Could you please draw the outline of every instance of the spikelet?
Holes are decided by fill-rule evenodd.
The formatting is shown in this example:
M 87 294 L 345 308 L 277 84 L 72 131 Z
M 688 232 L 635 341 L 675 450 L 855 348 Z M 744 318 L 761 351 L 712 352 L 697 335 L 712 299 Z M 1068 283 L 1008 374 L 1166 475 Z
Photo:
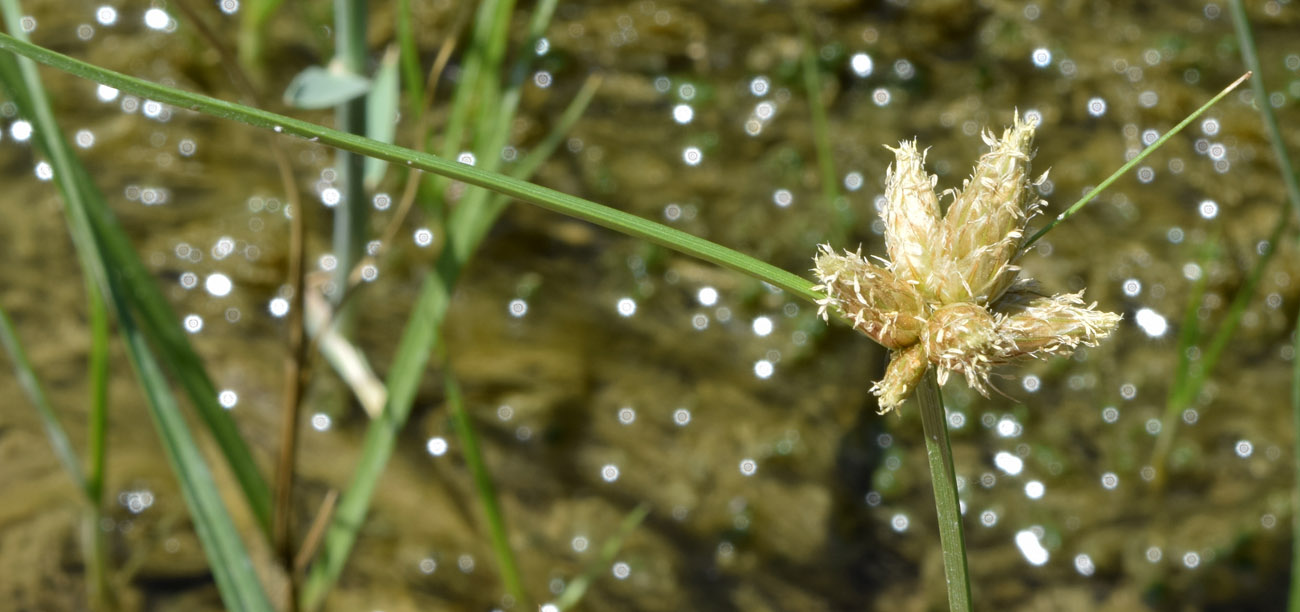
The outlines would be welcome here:
M 936 177 L 925 172 L 923 168 L 925 153 L 917 151 L 915 141 L 909 142 L 904 141 L 896 148 L 886 147 L 895 153 L 896 161 L 887 169 L 885 203 L 881 212 L 886 227 L 885 236 L 886 247 L 891 261 L 891 269 L 900 280 L 915 286 L 929 298 L 928 289 L 933 285 L 932 280 L 946 262 L 936 260 L 937 254 L 925 246 L 942 231 L 938 199 L 935 191 Z
M 837 255 L 829 245 L 822 245 L 815 259 L 815 272 L 821 283 L 813 289 L 825 292 L 828 296 L 818 301 L 820 315 L 825 320 L 832 307 L 857 329 L 882 345 L 892 349 L 900 349 L 916 343 L 925 327 L 926 304 L 911 286 L 898 280 L 890 270 L 870 263 L 858 253 L 846 252 L 842 255 Z

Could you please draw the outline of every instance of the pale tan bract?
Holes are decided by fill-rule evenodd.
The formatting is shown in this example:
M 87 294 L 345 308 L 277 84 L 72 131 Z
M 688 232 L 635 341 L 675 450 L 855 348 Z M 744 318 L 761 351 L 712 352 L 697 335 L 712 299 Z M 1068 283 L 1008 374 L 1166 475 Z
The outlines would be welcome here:
M 1024 250 L 1025 226 L 1044 204 L 1033 189 L 1045 176 L 1030 180 L 1031 144 L 1037 121 L 1017 118 L 999 139 L 987 131 L 983 137 L 989 147 L 960 191 L 944 192 L 954 198 L 946 213 L 941 215 L 936 177 L 924 171 L 925 156 L 912 141 L 891 149 L 897 158 L 886 174 L 886 203 L 882 209 L 889 260 L 884 267 L 869 263 L 859 251 L 838 254 L 828 245 L 819 246 L 814 269 L 825 297 L 818 301 L 823 319 L 832 308 L 862 332 L 893 351 L 884 379 L 872 385 L 882 413 L 897 408 L 909 396 L 929 367 L 935 367 L 941 385 L 953 373 L 962 374 L 970 386 L 987 397 L 991 368 L 1017 359 L 1066 355 L 1081 346 L 1094 346 L 1116 328 L 1120 315 L 1096 310 L 1096 304 L 1083 305 L 1082 292 L 1049 296 L 1038 293 L 1032 281 L 1018 278 L 1020 267 L 1014 264 Z

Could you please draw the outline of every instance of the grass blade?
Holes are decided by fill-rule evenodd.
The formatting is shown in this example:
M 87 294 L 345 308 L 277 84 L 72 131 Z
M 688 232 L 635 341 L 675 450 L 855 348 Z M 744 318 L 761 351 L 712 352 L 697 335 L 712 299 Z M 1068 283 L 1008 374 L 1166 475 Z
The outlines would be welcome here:
M 0 342 L 10 357 L 16 378 L 28 399 L 36 409 L 56 457 L 66 472 L 80 491 L 88 495 L 89 489 L 78 458 L 69 439 L 45 393 L 20 341 L 11 320 L 4 310 L 0 307 Z
M 0 34 L 0 48 L 82 77 L 137 95 L 182 108 L 318 141 L 324 144 L 397 163 L 489 189 L 534 205 L 620 232 L 757 278 L 807 301 L 814 301 L 821 296 L 811 289 L 814 283 L 780 268 L 685 232 L 580 198 L 513 178 L 410 149 L 381 143 L 285 116 L 160 85 L 94 66 L 67 56 Z

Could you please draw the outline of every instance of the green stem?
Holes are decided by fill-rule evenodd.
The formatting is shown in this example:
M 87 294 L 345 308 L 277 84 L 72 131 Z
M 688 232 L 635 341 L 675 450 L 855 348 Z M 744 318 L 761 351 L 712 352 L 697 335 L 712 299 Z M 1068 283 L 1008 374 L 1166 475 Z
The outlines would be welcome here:
M 925 376 L 918 387 L 916 394 L 919 404 L 936 506 L 950 611 L 972 611 L 972 605 L 962 520 L 951 449 L 942 399 L 935 373 L 932 368 Z
M 471 472 L 477 494 L 486 520 L 492 547 L 504 585 L 519 607 L 525 610 L 532 608 L 526 593 L 514 554 L 509 542 L 507 529 L 492 476 L 484 460 L 476 432 L 465 406 L 459 385 L 446 354 L 445 344 L 440 344 L 445 369 L 444 386 L 447 396 L 447 403 L 452 422 L 463 449 L 464 458 Z

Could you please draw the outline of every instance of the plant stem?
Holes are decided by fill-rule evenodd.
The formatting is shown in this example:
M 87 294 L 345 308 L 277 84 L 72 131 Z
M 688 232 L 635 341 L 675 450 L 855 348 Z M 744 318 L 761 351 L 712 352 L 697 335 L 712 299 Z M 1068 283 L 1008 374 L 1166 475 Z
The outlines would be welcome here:
M 919 404 L 936 506 L 950 611 L 968 611 L 972 609 L 963 527 L 952 456 L 941 393 L 932 368 L 925 376 L 918 387 L 916 394 Z

